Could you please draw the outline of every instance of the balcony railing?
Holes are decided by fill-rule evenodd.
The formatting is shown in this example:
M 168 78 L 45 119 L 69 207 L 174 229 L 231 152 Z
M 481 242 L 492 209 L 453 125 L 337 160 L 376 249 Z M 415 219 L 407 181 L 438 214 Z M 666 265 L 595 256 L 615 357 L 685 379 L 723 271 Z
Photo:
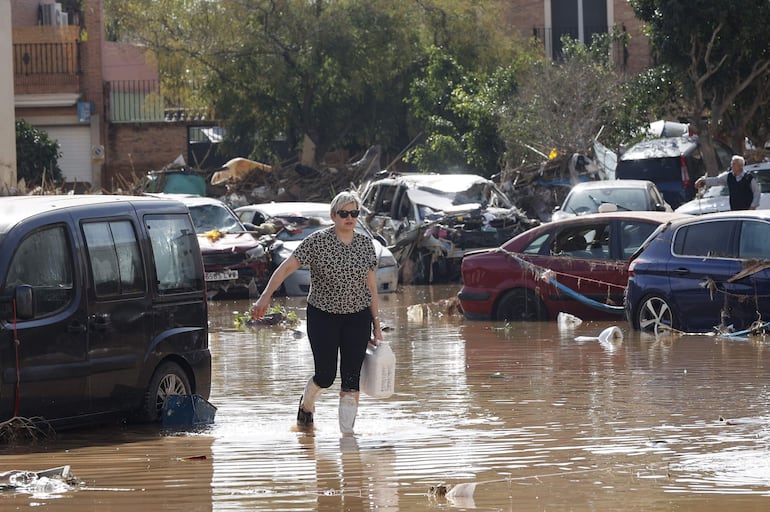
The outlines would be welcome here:
M 79 83 L 80 67 L 80 59 L 79 44 L 73 40 L 72 42 L 29 42 L 13 44 L 13 63 L 14 83 L 21 88 L 32 86 L 48 87 L 70 89 L 72 85 L 75 92 Z
M 117 80 L 105 82 L 105 97 L 108 101 L 110 121 L 116 123 L 167 122 L 202 120 L 211 120 L 211 108 L 192 107 L 183 100 L 175 98 L 163 91 L 159 80 Z

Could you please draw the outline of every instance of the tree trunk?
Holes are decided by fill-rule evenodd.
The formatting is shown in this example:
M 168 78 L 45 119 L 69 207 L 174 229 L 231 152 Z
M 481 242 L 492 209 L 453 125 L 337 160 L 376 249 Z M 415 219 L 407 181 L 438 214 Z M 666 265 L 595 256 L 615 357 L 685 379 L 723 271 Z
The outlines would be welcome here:
M 699 132 L 699 137 L 704 164 L 706 171 L 706 175 L 711 176 L 715 176 L 724 170 L 719 168 L 719 163 L 717 159 L 712 135 L 708 129 L 701 132 Z

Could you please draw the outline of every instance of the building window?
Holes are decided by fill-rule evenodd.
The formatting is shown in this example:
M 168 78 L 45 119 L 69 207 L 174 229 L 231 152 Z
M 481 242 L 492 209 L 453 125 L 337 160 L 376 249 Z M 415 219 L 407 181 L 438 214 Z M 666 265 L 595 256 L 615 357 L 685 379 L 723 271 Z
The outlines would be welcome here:
M 611 0 L 545 0 L 547 34 L 551 35 L 546 40 L 546 51 L 550 58 L 559 58 L 562 53 L 561 36 L 568 35 L 584 44 L 590 44 L 594 34 L 607 33 L 610 19 Z

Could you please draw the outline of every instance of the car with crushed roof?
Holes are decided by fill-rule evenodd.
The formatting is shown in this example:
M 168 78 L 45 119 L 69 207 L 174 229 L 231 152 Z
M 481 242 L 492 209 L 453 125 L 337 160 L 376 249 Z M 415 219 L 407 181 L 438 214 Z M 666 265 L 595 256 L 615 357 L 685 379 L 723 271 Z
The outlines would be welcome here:
M 465 318 L 502 321 L 533 320 L 554 320 L 560 312 L 568 313 L 583 319 L 616 319 L 624 317 L 623 299 L 627 278 L 628 259 L 661 224 L 689 216 L 671 212 L 616 211 L 572 217 L 543 224 L 516 236 L 499 247 L 467 254 L 462 260 L 462 287 L 457 296 Z
M 274 267 L 278 266 L 293 253 L 302 240 L 315 231 L 332 226 L 329 203 L 316 202 L 272 202 L 248 205 L 236 208 L 235 212 L 242 222 L 255 226 L 257 230 L 273 233 L 276 240 L 271 249 Z M 398 284 L 398 265 L 391 251 L 373 234 L 368 230 L 359 217 L 355 230 L 371 239 L 374 246 L 377 259 L 376 279 L 379 293 L 390 293 L 396 291 Z M 308 267 L 301 267 L 283 281 L 280 292 L 288 296 L 306 296 L 310 289 L 310 272 Z
M 626 150 L 618 159 L 615 171 L 615 178 L 619 180 L 632 179 L 648 180 L 655 183 L 668 204 L 675 209 L 683 203 L 694 199 L 696 195 L 695 181 L 706 174 L 705 158 L 707 154 L 703 145 L 697 135 L 675 137 L 666 137 L 641 141 Z M 719 169 L 727 169 L 734 152 L 729 146 L 716 139 L 712 141 L 713 149 L 712 157 L 716 160 Z
M 516 234 L 538 223 L 513 205 L 505 193 L 492 180 L 473 174 L 441 174 L 403 173 L 391 175 L 366 183 L 361 194 L 363 207 L 366 211 L 365 221 L 370 230 L 383 238 L 396 257 L 400 268 L 400 282 L 419 284 L 447 282 L 459 282 L 461 261 L 466 252 L 480 248 L 496 247 Z

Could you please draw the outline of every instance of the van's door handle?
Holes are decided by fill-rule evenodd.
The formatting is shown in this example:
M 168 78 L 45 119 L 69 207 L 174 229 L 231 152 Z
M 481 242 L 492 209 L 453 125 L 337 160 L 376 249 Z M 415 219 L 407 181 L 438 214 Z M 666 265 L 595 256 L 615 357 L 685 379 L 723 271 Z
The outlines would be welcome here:
M 108 330 L 111 324 L 108 314 L 100 314 L 98 315 L 92 315 L 89 320 L 89 324 L 92 329 L 98 331 L 104 331 Z
M 673 273 L 679 275 L 685 275 L 690 273 L 690 272 L 688 268 L 680 267 L 678 268 L 673 270 Z
M 79 334 L 87 331 L 87 326 L 84 324 L 77 321 L 74 321 L 67 326 L 67 331 L 71 334 Z

